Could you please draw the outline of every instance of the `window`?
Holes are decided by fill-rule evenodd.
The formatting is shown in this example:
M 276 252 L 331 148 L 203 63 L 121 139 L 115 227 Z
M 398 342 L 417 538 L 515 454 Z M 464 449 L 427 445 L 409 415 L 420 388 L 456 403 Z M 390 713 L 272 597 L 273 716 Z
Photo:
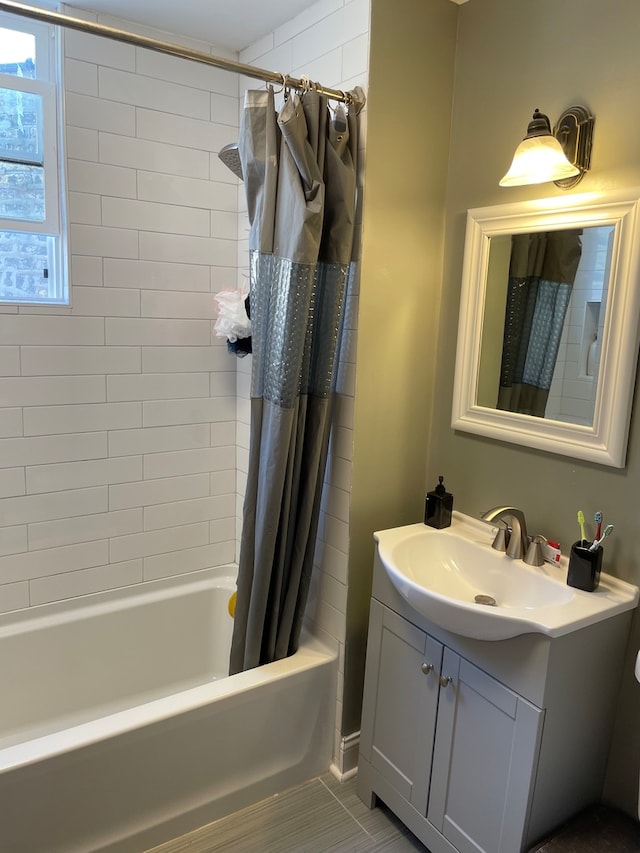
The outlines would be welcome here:
M 0 303 L 69 304 L 68 289 L 64 266 L 63 233 L 63 210 L 59 162 L 59 95 L 56 84 L 59 62 L 55 27 L 0 13 Z

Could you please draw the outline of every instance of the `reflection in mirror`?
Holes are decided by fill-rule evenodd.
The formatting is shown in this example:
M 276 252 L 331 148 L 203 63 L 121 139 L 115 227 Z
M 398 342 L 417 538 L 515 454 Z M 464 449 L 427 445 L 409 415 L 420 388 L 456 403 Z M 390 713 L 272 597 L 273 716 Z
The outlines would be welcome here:
M 495 236 L 490 238 L 486 291 L 476 402 L 481 406 L 590 426 L 593 422 L 602 335 L 611 262 L 614 228 L 609 225 L 582 228 Z
M 617 467 L 624 466 L 637 359 L 640 321 L 640 189 L 538 200 L 470 210 L 467 217 L 452 415 L 454 429 Z

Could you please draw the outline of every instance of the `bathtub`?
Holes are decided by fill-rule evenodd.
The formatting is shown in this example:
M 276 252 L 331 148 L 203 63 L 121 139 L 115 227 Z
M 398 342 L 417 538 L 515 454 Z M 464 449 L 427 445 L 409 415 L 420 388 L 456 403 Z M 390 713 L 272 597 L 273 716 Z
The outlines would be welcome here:
M 116 591 L 99 593 L 0 616 L 0 852 L 5 853 L 137 853 L 323 772 L 329 766 L 333 739 L 337 662 L 335 654 L 310 637 L 291 658 L 226 678 L 232 622 L 226 604 L 235 586 L 234 569 L 226 566 Z

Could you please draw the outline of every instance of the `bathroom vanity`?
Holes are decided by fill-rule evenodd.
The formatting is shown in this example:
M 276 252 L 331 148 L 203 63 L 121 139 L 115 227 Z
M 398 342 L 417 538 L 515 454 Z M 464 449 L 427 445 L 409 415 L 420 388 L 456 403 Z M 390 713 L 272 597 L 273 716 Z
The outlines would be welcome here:
M 503 639 L 489 640 L 463 636 L 436 624 L 409 604 L 393 583 L 381 559 L 379 543 L 375 557 L 360 746 L 358 794 L 370 808 L 379 797 L 433 853 L 515 853 L 526 850 L 549 831 L 588 804 L 600 800 L 632 609 L 637 601 L 632 592 L 628 609 L 555 637 L 532 631 Z

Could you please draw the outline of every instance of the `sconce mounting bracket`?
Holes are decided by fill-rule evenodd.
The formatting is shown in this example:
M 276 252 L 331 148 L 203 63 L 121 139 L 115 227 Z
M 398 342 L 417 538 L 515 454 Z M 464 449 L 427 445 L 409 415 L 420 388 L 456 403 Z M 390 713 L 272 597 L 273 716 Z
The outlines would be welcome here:
M 570 189 L 579 183 L 590 166 L 590 162 L 593 136 L 594 117 L 585 106 L 575 105 L 566 109 L 558 119 L 553 129 L 553 133 L 560 143 L 568 160 L 580 170 L 578 175 L 553 182 L 562 189 Z

